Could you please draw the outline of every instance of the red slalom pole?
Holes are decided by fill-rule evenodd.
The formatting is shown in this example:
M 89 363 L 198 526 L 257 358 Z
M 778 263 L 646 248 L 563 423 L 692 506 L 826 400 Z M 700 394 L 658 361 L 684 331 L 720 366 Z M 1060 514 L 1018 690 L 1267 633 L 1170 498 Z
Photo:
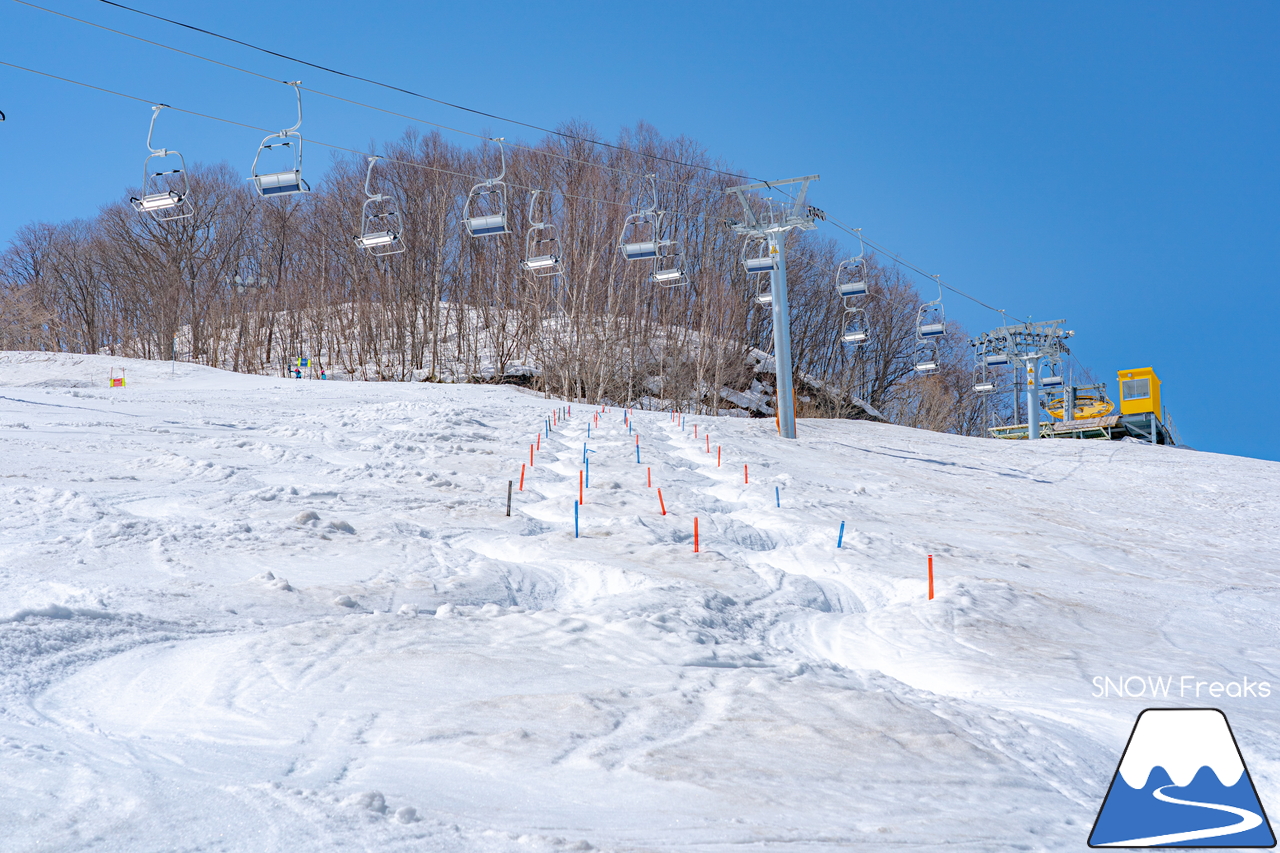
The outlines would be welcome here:
M 536 447 L 539 452 L 540 450 L 540 441 L 541 433 L 539 433 L 536 437 Z
M 928 600 L 934 600 L 934 580 L 933 559 L 933 555 L 929 554 L 928 557 Z
M 529 468 L 534 467 L 534 446 L 532 443 L 530 446 L 530 453 Z
M 651 473 L 651 468 L 647 467 L 646 469 L 647 479 L 647 487 L 652 488 Z
M 519 485 L 519 491 L 523 491 L 523 487 L 525 476 L 525 472 L 526 466 L 522 463 Z
M 717 446 L 717 467 L 721 467 L 721 446 Z
M 705 434 L 706 446 L 706 453 L 710 453 L 709 440 L 709 434 Z
M 695 424 L 693 429 L 694 433 L 694 434 L 695 441 L 698 436 L 697 433 L 698 427 L 699 426 Z
M 579 505 L 585 505 L 584 494 L 584 474 L 583 470 L 579 470 Z
M 694 517 L 694 552 L 699 553 L 699 521 L 698 517 Z
M 744 463 L 744 484 L 749 484 L 749 476 L 748 465 Z
M 658 498 L 660 503 L 661 514 L 664 516 L 667 514 L 660 487 L 657 491 Z

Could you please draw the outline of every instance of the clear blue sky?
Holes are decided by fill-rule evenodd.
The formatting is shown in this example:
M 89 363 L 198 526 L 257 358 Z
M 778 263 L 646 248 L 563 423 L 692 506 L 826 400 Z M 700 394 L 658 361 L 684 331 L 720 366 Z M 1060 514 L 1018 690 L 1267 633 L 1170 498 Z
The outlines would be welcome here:
M 1019 318 L 1066 319 L 1077 359 L 1113 384 L 1116 369 L 1153 365 L 1165 383 L 1165 401 L 1188 444 L 1206 450 L 1280 460 L 1280 404 L 1270 387 L 1280 305 L 1276 290 L 1280 2 L 819 2 L 493 3 L 185 2 L 137 0 L 129 5 L 469 106 L 548 127 L 569 119 L 588 119 L 606 138 L 641 119 L 668 135 L 687 135 L 753 176 L 773 179 L 820 172 L 812 200 L 919 265 Z M 148 106 L 0 67 L 0 241 L 25 222 L 87 216 L 139 179 Z M 292 124 L 291 90 L 0 0 L 1 59 L 154 100 L 272 128 Z M 41 5 L 286 79 L 473 131 L 533 140 L 537 133 L 341 79 L 87 0 L 43 0 Z M 260 134 L 172 113 L 164 115 L 159 144 L 182 149 L 190 161 L 227 161 L 247 172 Z M 359 149 L 400 135 L 407 121 L 311 97 L 303 135 Z M 974 333 L 999 324 L 999 316 L 951 295 L 947 313 Z M 313 146 L 307 155 L 316 172 L 328 165 L 329 153 Z

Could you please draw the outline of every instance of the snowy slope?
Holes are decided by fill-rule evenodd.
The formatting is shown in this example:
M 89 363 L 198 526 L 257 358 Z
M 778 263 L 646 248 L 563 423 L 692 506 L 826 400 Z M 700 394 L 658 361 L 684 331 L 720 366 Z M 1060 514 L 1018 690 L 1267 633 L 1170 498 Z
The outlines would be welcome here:
M 779 440 L 772 421 L 635 413 L 643 465 L 618 409 L 600 415 L 590 440 L 591 479 L 576 540 L 572 518 L 590 406 L 551 428 L 507 519 L 505 496 L 546 417 L 563 404 L 508 387 L 293 381 L 94 356 L 0 353 L 0 507 L 0 818 L 8 849 L 24 851 L 653 850 L 826 849 L 1081 850 L 1137 713 L 1148 705 L 1224 708 L 1264 804 L 1280 813 L 1280 657 L 1277 653 L 1280 464 L 1123 442 L 992 442 L 863 422 L 801 421 L 797 443 Z M 1183 676 L 1206 681 L 1271 681 L 1273 697 L 1097 697 L 1094 677 Z M 935 554 L 938 597 L 925 600 L 926 555 Z M 124 366 L 129 386 L 107 389 L 108 369 Z M 647 466 L 670 511 L 661 516 Z M 699 517 L 701 553 L 693 554 L 693 518 Z

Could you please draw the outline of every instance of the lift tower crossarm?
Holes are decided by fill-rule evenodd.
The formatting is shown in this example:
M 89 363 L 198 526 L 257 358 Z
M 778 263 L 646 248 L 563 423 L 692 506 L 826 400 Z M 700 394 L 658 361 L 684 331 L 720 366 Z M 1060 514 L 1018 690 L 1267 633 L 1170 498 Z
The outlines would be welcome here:
M 816 228 L 815 217 L 821 213 L 804 205 L 809 183 L 820 179 L 818 174 L 777 181 L 762 182 L 725 189 L 737 197 L 742 206 L 745 223 L 729 220 L 728 224 L 738 234 L 768 240 L 769 254 L 777 259 L 771 274 L 770 291 L 771 296 L 779 431 L 783 438 L 796 439 L 792 383 L 792 361 L 789 308 L 786 281 L 785 234 L 790 229 L 810 230 Z M 745 193 L 750 190 L 771 189 L 794 184 L 802 184 L 789 213 L 780 221 L 762 222 L 752 209 L 750 200 Z
M 731 227 L 738 233 L 746 234 L 761 233 L 771 230 L 785 230 L 798 227 L 807 230 L 815 227 L 812 216 L 805 215 L 805 200 L 809 183 L 820 179 L 819 174 L 783 180 L 764 182 L 729 188 L 725 191 L 736 196 L 743 207 L 745 223 L 731 223 Z M 771 189 L 798 183 L 802 185 L 789 214 L 781 223 L 761 223 L 752 210 L 744 192 L 759 189 Z

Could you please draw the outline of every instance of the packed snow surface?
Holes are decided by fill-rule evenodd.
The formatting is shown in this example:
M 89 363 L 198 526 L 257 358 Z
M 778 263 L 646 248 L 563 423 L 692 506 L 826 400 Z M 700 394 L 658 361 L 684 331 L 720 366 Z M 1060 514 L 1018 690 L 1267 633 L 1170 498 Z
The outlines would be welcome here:
M 95 356 L 0 353 L 0 504 L 0 822 L 6 851 L 72 851 L 817 850 L 1081 850 L 1138 712 L 1147 706 L 1223 708 L 1264 805 L 1280 813 L 1280 655 L 1277 651 L 1280 464 L 1122 442 L 980 440 L 864 422 L 800 421 L 798 442 L 779 439 L 773 421 L 634 413 L 572 405 L 502 386 L 297 381 Z M 573 535 L 585 443 L 591 478 Z M 107 388 L 110 369 L 127 368 L 127 387 Z M 936 599 L 927 600 L 927 555 L 936 567 Z

